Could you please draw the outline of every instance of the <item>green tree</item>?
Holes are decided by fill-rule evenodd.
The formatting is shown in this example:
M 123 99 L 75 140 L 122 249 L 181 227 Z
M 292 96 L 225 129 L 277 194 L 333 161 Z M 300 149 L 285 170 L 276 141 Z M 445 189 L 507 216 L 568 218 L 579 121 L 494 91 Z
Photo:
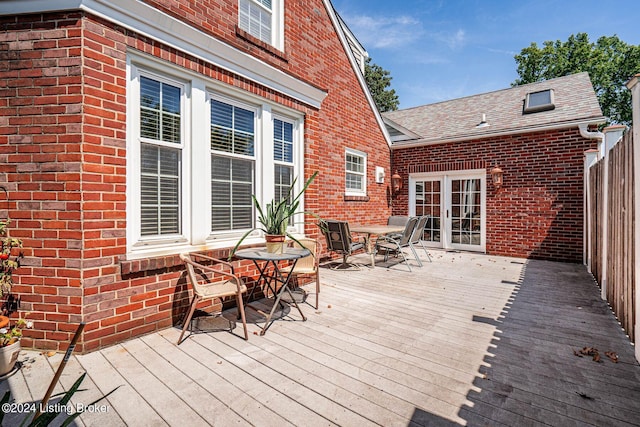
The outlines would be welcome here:
M 624 84 L 640 70 L 640 46 L 627 44 L 614 35 L 610 37 L 602 36 L 594 43 L 590 42 L 587 33 L 579 33 L 569 37 L 567 41 L 545 41 L 540 49 L 535 42 L 515 56 L 519 78 L 512 84 L 513 86 L 541 81 L 585 71 L 589 73 L 603 113 L 608 119 L 610 123 L 631 124 L 632 115 L 631 94 Z
M 365 80 L 374 100 L 375 103 L 380 112 L 394 111 L 397 110 L 399 103 L 395 90 L 390 88 L 392 77 L 390 76 L 390 72 L 375 64 L 371 63 L 371 58 L 367 57 L 365 65 Z

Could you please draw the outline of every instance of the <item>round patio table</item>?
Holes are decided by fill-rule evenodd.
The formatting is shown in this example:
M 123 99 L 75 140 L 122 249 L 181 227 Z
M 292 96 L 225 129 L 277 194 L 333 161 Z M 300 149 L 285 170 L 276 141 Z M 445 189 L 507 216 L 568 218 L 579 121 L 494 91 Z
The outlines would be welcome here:
M 260 273 L 260 279 L 263 280 L 276 298 L 270 312 L 266 317 L 265 324 L 259 335 L 264 335 L 267 329 L 273 321 L 272 318 L 276 308 L 284 301 L 290 305 L 293 303 L 299 312 L 303 320 L 307 320 L 297 303 L 289 288 L 289 284 L 291 275 L 283 275 L 279 267 L 279 263 L 285 261 L 292 261 L 291 271 L 293 271 L 298 260 L 312 254 L 307 248 L 298 248 L 284 247 L 282 253 L 276 253 L 268 252 L 265 247 L 258 247 L 239 250 L 235 254 L 236 258 L 243 259 L 252 260 L 256 267 Z M 282 300 L 282 297 L 285 292 L 289 295 L 291 301 Z M 253 294 L 255 286 L 247 299 L 247 304 Z M 278 283 L 282 286 L 278 289 Z

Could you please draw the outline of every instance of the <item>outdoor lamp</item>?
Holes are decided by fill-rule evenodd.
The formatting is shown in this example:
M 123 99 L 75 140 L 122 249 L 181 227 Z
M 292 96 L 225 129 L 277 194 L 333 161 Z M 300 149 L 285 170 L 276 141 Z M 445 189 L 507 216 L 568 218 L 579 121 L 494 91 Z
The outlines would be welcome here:
M 490 173 L 492 177 L 492 181 L 495 188 L 498 189 L 502 186 L 503 182 L 503 171 L 500 167 L 496 166 L 491 169 Z
M 392 190 L 394 194 L 398 193 L 402 187 L 402 178 L 399 174 L 397 170 L 394 173 L 391 178 Z

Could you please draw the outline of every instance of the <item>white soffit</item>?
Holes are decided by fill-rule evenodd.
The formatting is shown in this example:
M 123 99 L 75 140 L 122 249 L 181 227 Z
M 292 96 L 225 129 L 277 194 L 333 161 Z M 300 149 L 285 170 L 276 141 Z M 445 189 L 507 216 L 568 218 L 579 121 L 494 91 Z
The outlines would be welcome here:
M 211 36 L 140 1 L 130 0 L 0 0 L 0 15 L 8 15 L 73 10 L 82 10 L 96 15 L 105 19 L 215 65 L 318 109 L 328 93 L 287 74 Z

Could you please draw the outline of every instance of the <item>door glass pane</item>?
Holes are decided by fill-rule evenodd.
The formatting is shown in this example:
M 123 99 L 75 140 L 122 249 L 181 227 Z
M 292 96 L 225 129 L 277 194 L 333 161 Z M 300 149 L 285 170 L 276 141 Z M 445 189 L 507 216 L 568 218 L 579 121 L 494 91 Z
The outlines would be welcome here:
M 460 179 L 451 181 L 451 243 L 467 245 L 481 245 L 481 234 L 482 232 L 480 224 L 481 204 L 481 194 L 480 179 Z
M 441 210 L 440 201 L 440 181 L 418 181 L 416 184 L 416 198 L 415 202 L 416 210 L 416 215 L 430 215 L 431 217 L 427 222 L 424 232 L 423 240 L 431 242 L 441 242 L 440 223 L 440 214 Z

